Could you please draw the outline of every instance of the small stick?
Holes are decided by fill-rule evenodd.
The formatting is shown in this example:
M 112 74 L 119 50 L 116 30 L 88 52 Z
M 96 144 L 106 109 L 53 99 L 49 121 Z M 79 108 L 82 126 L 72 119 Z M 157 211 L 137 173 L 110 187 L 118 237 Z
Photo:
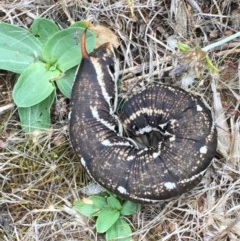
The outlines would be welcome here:
M 86 28 L 81 37 L 81 47 L 82 57 L 85 58 L 89 58 L 88 51 L 87 53 L 86 46 L 86 36 L 87 28 Z
M 238 37 L 240 37 L 240 32 L 238 32 L 230 36 L 216 42 L 206 46 L 203 48 L 201 49 L 206 52 L 207 52 L 213 49 L 226 43 Z
M 14 108 L 14 104 L 10 103 L 12 104 L 8 104 L 4 106 L 0 107 L 0 114 L 12 108 L 13 106 Z

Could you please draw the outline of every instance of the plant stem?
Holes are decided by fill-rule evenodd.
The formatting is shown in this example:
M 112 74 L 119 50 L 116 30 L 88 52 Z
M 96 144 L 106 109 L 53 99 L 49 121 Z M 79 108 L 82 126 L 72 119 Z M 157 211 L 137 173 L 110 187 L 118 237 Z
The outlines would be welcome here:
M 216 42 L 206 46 L 203 48 L 201 49 L 206 52 L 207 52 L 213 49 L 226 43 L 238 37 L 240 37 L 240 32 L 238 32 L 230 36 L 220 40 Z

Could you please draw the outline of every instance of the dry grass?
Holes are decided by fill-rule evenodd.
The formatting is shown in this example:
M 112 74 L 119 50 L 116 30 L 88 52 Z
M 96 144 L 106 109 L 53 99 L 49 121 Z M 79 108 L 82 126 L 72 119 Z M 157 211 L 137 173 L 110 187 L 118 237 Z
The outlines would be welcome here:
M 205 1 L 201 0 L 166 0 L 162 1 L 148 0 L 120 1 L 102 0 L 98 1 L 76 0 L 62 0 L 58 1 L 48 0 L 36 1 L 26 0 L 4 1 L 0 2 L 0 20 L 28 27 L 34 18 L 41 16 L 51 18 L 63 27 L 76 20 L 88 19 L 95 23 L 99 23 L 112 29 L 119 38 L 121 43 L 119 50 L 123 78 L 122 95 L 127 95 L 140 89 L 145 85 L 153 81 L 159 81 L 185 87 L 190 91 L 201 96 L 211 110 L 218 129 L 218 153 L 200 185 L 185 195 L 153 205 L 143 206 L 140 212 L 131 219 L 135 240 L 156 241 L 190 240 L 219 241 L 226 240 L 231 241 L 240 240 L 240 111 L 239 107 L 240 99 L 240 46 L 239 39 L 223 45 L 208 53 L 215 65 L 221 70 L 219 74 L 210 73 L 201 62 L 195 73 L 193 68 L 184 68 L 182 55 L 171 46 L 178 40 L 194 47 L 198 45 L 205 46 L 240 30 L 240 5 L 238 0 Z M 82 195 L 80 189 L 87 181 L 79 162 L 69 144 L 66 111 L 62 113 L 55 107 L 53 128 L 43 135 L 26 136 L 20 131 L 17 113 L 11 98 L 11 91 L 15 76 L 4 71 L 0 71 L 0 107 L 7 107 L 0 115 L 0 240 L 10 241 L 91 240 L 103 240 L 103 236 L 97 236 L 93 223 L 75 212 L 71 207 L 72 203 Z M 63 102 L 60 96 L 57 101 L 58 106 Z M 200 79 L 193 79 L 197 74 L 199 73 Z

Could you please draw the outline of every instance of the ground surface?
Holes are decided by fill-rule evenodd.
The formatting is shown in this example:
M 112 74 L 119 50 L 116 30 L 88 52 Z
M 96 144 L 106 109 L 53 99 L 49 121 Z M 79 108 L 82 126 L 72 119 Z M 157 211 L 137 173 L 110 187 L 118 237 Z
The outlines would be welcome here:
M 116 1 L 106 0 L 92 1 L 62 0 L 58 1 L 48 0 L 37 1 L 23 0 L 7 1 L 3 0 L 0 4 L 0 20 L 20 25 L 27 28 L 35 18 L 40 16 L 54 19 L 62 28 L 77 20 L 87 19 L 110 28 L 119 38 L 120 44 L 119 49 L 122 74 L 122 93 L 127 96 L 153 81 L 163 82 L 182 87 L 200 96 L 210 108 L 218 129 L 218 152 L 200 185 L 188 193 L 178 198 L 152 205 L 143 206 L 137 215 L 130 217 L 134 233 L 133 240 L 163 240 L 168 241 L 179 240 L 230 241 L 240 240 L 240 117 L 239 113 L 240 93 L 240 42 L 239 38 L 210 51 L 209 56 L 215 66 L 220 69 L 220 73 L 214 73 L 207 68 L 204 61 L 199 61 L 193 54 L 187 57 L 175 49 L 175 41 L 180 41 L 192 47 L 205 46 L 240 31 L 240 4 L 238 0 L 205 1 L 201 0 L 127 1 L 122 0 Z M 11 92 L 16 76 L 6 71 L 0 71 L 0 107 L 7 106 L 7 110 L 0 113 L 0 240 L 12 241 L 17 240 L 27 241 L 38 240 L 44 241 L 57 240 L 103 240 L 103 236 L 97 236 L 92 222 L 79 215 L 71 208 L 73 201 L 82 197 L 80 190 L 88 180 L 69 143 L 67 114 L 68 110 L 67 101 L 59 95 L 53 110 L 53 126 L 47 133 L 30 137 L 21 132 L 17 112 L 11 97 Z

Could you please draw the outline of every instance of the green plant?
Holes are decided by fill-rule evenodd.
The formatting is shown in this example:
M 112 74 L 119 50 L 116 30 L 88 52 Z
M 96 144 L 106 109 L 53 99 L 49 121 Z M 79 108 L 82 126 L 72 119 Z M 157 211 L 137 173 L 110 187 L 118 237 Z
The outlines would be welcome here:
M 12 96 L 18 108 L 18 112 L 20 117 L 21 125 L 25 131 L 30 132 L 36 129 L 45 129 L 50 127 L 50 109 L 54 101 L 57 87 L 66 97 L 70 98 L 73 83 L 76 70 L 76 66 L 81 62 L 81 54 L 79 46 L 76 40 L 76 35 L 80 36 L 87 26 L 87 21 L 76 22 L 69 27 L 65 29 L 60 30 L 56 24 L 52 21 L 44 18 L 40 18 L 34 20 L 30 28 L 30 31 L 21 27 L 2 22 L 0 22 L 0 69 L 7 70 L 19 74 L 18 80 L 14 86 Z M 87 51 L 90 52 L 94 49 L 96 39 L 94 34 L 90 31 L 87 31 Z
M 96 231 L 99 233 L 106 233 L 105 237 L 107 241 L 116 241 L 114 240 L 123 241 L 131 241 L 131 228 L 129 224 L 126 220 L 128 220 L 123 216 L 127 216 L 135 214 L 139 209 L 141 205 L 128 201 L 124 201 L 120 202 L 117 198 L 112 195 L 105 197 L 96 195 L 92 196 L 83 199 L 79 201 L 75 201 L 74 208 L 80 213 L 88 217 L 96 217 Z
M 203 48 L 197 46 L 197 47 L 191 49 L 189 46 L 180 42 L 178 42 L 178 49 L 184 53 L 185 54 L 184 59 L 195 69 L 196 75 L 198 78 L 200 75 L 201 69 L 205 67 L 206 67 L 212 71 L 214 72 L 218 72 L 219 70 L 216 68 L 207 54 L 207 52 L 202 49 Z

